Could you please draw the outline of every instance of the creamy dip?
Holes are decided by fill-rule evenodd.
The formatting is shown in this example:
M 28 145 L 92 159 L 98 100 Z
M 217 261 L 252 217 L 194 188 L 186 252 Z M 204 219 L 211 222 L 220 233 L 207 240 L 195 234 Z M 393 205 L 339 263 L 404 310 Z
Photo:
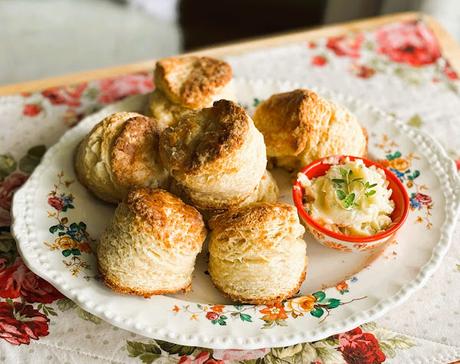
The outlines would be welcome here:
M 305 207 L 310 216 L 317 222 L 330 230 L 352 236 L 370 236 L 386 230 L 392 222 L 390 215 L 394 209 L 394 203 L 390 198 L 392 192 L 388 185 L 384 171 L 374 166 L 366 167 L 362 160 L 351 161 L 347 158 L 343 164 L 332 165 L 325 175 L 310 180 L 304 175 L 298 179 L 305 190 Z

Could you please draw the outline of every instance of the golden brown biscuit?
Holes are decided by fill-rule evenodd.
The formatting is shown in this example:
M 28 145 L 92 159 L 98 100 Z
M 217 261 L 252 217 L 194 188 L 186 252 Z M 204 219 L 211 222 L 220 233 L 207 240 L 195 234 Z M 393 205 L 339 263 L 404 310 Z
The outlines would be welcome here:
M 201 251 L 202 245 L 206 237 L 206 230 L 200 213 L 192 207 L 184 203 L 177 197 L 161 189 L 139 188 L 130 192 L 124 202 L 120 203 L 116 210 L 112 221 L 101 237 L 97 248 L 98 266 L 105 284 L 115 291 L 147 297 L 158 294 L 172 293 L 190 290 L 196 256 Z
M 234 100 L 235 98 L 231 81 L 232 75 L 232 70 L 229 64 L 223 61 L 208 57 L 186 56 L 168 58 L 158 61 L 154 73 L 154 80 L 156 88 L 150 97 L 148 112 L 159 121 L 162 129 L 172 124 L 176 121 L 185 113 L 191 110 L 198 110 L 202 108 L 212 106 L 213 101 L 224 99 Z
M 305 278 L 307 265 L 306 244 L 302 237 L 305 230 L 299 221 L 295 207 L 284 203 L 256 203 L 237 210 L 232 210 L 210 219 L 209 226 L 211 230 L 209 244 L 209 272 L 212 280 L 216 287 L 232 299 L 239 302 L 257 304 L 268 304 L 284 300 L 297 293 Z
M 299 89 L 293 91 L 273 95 L 258 106 L 254 115 L 255 126 L 263 133 L 267 151 L 267 156 L 274 159 L 276 165 L 294 170 L 306 165 L 317 159 L 331 155 L 339 154 L 361 156 L 366 155 L 367 145 L 366 136 L 355 117 L 345 108 L 321 97 L 311 90 Z
M 144 186 L 157 187 L 164 184 L 163 182 L 167 177 L 167 173 L 163 167 L 158 153 L 159 141 L 159 133 L 157 129 L 157 125 L 154 119 L 142 116 L 138 116 L 127 120 L 122 129 L 114 141 L 112 148 L 112 157 L 111 162 L 113 174 L 117 183 L 123 187 Z
M 168 174 L 162 165 L 158 153 L 159 131 L 155 120 L 133 112 L 118 112 L 107 117 L 95 126 L 79 145 L 75 157 L 75 170 L 80 182 L 100 198 L 108 202 L 116 203 L 122 199 L 130 188 L 142 186 L 158 187 L 163 186 L 167 183 Z
M 157 88 L 164 92 L 170 101 L 184 106 L 193 109 L 201 108 L 208 105 L 214 98 L 230 81 L 232 77 L 232 70 L 229 64 L 220 60 L 208 57 L 187 56 L 183 57 L 175 57 L 163 59 L 157 62 L 154 74 L 154 81 Z
M 254 194 L 259 195 L 258 187 L 265 173 L 266 161 L 266 154 L 262 136 L 242 107 L 230 101 L 221 100 L 214 103 L 213 107 L 189 114 L 181 119 L 177 124 L 165 130 L 160 138 L 160 153 L 163 163 L 170 173 L 183 196 L 201 211 L 211 212 L 223 210 L 244 205 L 259 199 L 250 197 Z M 272 188 L 267 186 L 266 191 L 275 191 L 276 187 Z

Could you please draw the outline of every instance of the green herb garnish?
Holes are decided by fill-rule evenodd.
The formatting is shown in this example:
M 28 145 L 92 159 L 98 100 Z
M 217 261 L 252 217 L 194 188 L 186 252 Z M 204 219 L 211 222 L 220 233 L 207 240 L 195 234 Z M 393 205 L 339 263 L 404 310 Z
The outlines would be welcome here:
M 355 197 L 356 199 L 355 193 L 351 193 L 346 196 L 346 197 L 343 201 L 344 207 L 347 209 L 353 207 L 355 203 Z
M 337 198 L 338 196 L 339 200 L 343 200 L 347 197 L 346 193 L 342 190 L 336 190 Z
M 343 208 L 348 209 L 358 206 L 358 203 L 357 203 L 363 194 L 367 197 L 373 196 L 376 192 L 376 190 L 371 189 L 377 185 L 376 183 L 370 184 L 367 180 L 364 184 L 363 178 L 352 178 L 353 173 L 351 169 L 340 168 L 339 170 L 342 178 L 335 178 L 331 179 L 332 183 L 333 183 L 336 190 L 336 196 L 342 203 Z M 352 186 L 355 182 L 362 186 L 358 194 L 353 191 Z

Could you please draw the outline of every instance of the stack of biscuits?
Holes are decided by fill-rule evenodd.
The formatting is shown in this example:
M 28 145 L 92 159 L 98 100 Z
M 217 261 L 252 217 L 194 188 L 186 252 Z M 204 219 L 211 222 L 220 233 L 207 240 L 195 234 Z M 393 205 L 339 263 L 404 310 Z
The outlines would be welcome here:
M 259 105 L 252 119 L 242 106 L 237 104 L 232 84 L 232 69 L 226 62 L 208 57 L 187 56 L 164 59 L 157 62 L 154 74 L 155 89 L 149 96 L 144 115 L 137 112 L 119 112 L 108 116 L 94 127 L 81 142 L 76 151 L 74 164 L 78 179 L 92 194 L 109 203 L 118 204 L 113 217 L 100 239 L 97 251 L 99 270 L 106 285 L 119 293 L 149 296 L 190 290 L 196 257 L 202 249 L 205 238 L 209 238 L 209 274 L 215 286 L 234 301 L 258 304 L 279 302 L 296 294 L 305 279 L 307 264 L 306 244 L 302 237 L 305 231 L 299 220 L 295 207 L 277 201 L 279 192 L 276 181 L 267 169 L 267 162 L 293 171 L 317 158 L 333 154 L 365 155 L 367 145 L 366 134 L 352 114 L 309 90 L 300 90 L 274 95 Z

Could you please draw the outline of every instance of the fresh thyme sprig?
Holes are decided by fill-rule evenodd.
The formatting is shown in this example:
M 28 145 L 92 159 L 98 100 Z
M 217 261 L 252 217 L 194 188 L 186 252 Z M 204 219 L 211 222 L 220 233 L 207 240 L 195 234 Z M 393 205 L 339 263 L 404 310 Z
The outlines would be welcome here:
M 342 178 L 336 178 L 330 179 L 334 184 L 336 191 L 336 195 L 338 199 L 342 202 L 342 206 L 346 209 L 351 209 L 359 205 L 357 203 L 363 194 L 367 197 L 369 197 L 375 194 L 377 190 L 371 189 L 377 185 L 376 183 L 370 184 L 367 180 L 364 184 L 363 178 L 352 178 L 353 173 L 351 169 L 340 168 L 339 170 Z M 354 183 L 359 183 L 362 187 L 357 195 L 351 188 Z

